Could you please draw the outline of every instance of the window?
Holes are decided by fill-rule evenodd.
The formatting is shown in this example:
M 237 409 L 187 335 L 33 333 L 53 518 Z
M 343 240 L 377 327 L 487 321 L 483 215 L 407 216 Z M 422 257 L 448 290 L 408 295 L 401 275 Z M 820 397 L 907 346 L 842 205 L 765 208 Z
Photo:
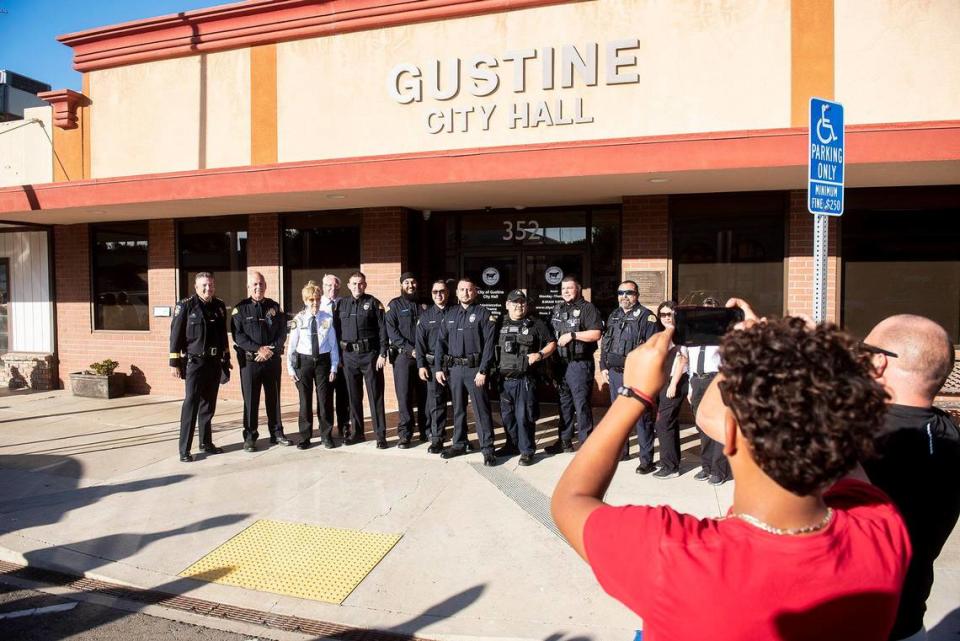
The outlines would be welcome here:
M 916 206 L 921 199 L 904 197 L 909 190 L 900 190 L 900 194 L 877 195 L 864 208 L 848 209 L 841 222 L 841 235 L 843 267 L 842 280 L 842 321 L 846 329 L 863 338 L 877 322 L 892 314 L 907 313 L 929 317 L 944 326 L 955 345 L 960 341 L 960 207 L 943 206 L 944 202 L 934 209 L 899 208 L 897 201 Z
M 178 224 L 179 271 L 179 283 L 181 299 L 194 294 L 194 278 L 198 272 L 208 271 L 213 273 L 216 281 L 216 296 L 222 299 L 229 308 L 247 297 L 246 282 L 247 258 L 247 216 L 237 216 L 189 220 Z
M 10 351 L 9 331 L 10 311 L 10 265 L 9 258 L 0 258 L 0 349 L 0 353 L 5 353 Z
M 729 297 L 736 296 L 750 301 L 761 315 L 778 316 L 783 314 L 785 230 L 785 197 L 779 191 L 730 195 L 714 194 L 672 197 L 670 202 L 673 245 L 674 293 L 679 304 L 701 304 L 705 297 L 715 297 L 722 305 Z
M 285 218 L 283 233 L 283 263 L 284 309 L 293 314 L 302 307 L 301 289 L 310 280 L 314 280 L 319 284 L 324 274 L 330 273 L 339 277 L 342 282 L 341 294 L 346 294 L 346 284 L 349 274 L 360 269 L 360 215 L 349 212 L 327 212 L 327 213 L 291 215 Z
M 149 331 L 148 298 L 148 223 L 144 221 L 99 224 L 92 227 L 92 261 L 94 317 L 94 330 L 120 330 Z

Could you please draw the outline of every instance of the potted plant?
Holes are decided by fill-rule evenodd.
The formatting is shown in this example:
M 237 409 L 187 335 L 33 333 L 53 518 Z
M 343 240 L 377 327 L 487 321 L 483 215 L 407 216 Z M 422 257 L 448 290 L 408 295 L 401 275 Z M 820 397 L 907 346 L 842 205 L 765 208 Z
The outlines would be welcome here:
M 99 362 L 91 364 L 88 369 L 81 372 L 75 372 L 70 374 L 72 393 L 77 396 L 107 399 L 122 396 L 125 391 L 125 375 L 121 373 L 114 373 L 119 364 L 116 360 L 106 359 Z

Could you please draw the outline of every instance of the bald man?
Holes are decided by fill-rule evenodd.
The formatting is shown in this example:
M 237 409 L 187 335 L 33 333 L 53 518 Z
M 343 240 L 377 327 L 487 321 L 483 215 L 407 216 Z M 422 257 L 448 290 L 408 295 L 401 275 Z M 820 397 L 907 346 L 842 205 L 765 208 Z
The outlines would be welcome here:
M 933 401 L 952 370 L 954 362 L 954 349 L 948 333 L 938 324 L 924 317 L 912 315 L 896 315 L 883 320 L 866 336 L 864 348 L 872 353 L 876 376 L 890 396 L 884 429 L 876 443 L 876 457 L 864 462 L 864 467 L 871 481 L 891 497 L 903 516 L 911 539 L 913 555 L 906 577 L 895 624 L 890 639 L 916 641 L 928 638 L 922 622 L 934 578 L 933 564 L 960 516 L 960 487 L 956 475 L 960 467 L 960 431 L 945 413 L 933 407 Z
M 255 452 L 257 447 L 260 397 L 262 388 L 266 395 L 265 403 L 271 444 L 292 445 L 291 441 L 285 437 L 281 420 L 280 399 L 281 364 L 287 327 L 285 315 L 277 302 L 266 297 L 266 284 L 262 273 L 250 271 L 247 280 L 248 297 L 237 304 L 232 313 L 231 331 L 240 366 L 241 381 L 244 404 L 243 429 L 244 451 Z

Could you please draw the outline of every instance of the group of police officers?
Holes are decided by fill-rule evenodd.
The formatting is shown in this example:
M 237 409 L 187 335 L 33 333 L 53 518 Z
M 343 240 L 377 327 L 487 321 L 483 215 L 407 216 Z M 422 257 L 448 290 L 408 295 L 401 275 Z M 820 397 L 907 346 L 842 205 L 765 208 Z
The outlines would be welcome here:
M 477 285 L 467 277 L 456 282 L 456 302 L 451 304 L 448 282 L 436 279 L 431 286 L 432 305 L 419 303 L 417 278 L 410 271 L 400 275 L 401 294 L 386 305 L 367 293 L 364 273 L 352 273 L 347 284 L 350 295 L 339 299 L 339 278 L 327 274 L 320 285 L 312 281 L 303 288 L 304 309 L 288 324 L 279 304 L 267 297 L 264 276 L 251 271 L 247 283 L 249 297 L 236 304 L 229 319 L 237 358 L 244 402 L 243 425 L 244 451 L 256 451 L 261 387 L 265 397 L 270 444 L 293 445 L 282 429 L 279 394 L 284 346 L 289 329 L 291 340 L 287 368 L 300 393 L 300 449 L 311 447 L 314 393 L 321 438 L 325 447 L 336 447 L 331 433 L 334 398 L 342 442 L 348 446 L 364 440 L 363 386 L 366 390 L 378 449 L 387 447 L 384 402 L 384 366 L 391 362 L 399 409 L 398 448 L 410 448 L 415 430 L 421 442 L 430 441 L 429 452 L 447 459 L 465 454 L 473 448 L 467 437 L 467 403 L 472 405 L 480 451 L 485 465 L 495 465 L 499 456 L 519 455 L 520 466 L 534 463 L 536 422 L 539 417 L 537 386 L 549 380 L 557 387 L 560 409 L 559 439 L 544 450 L 549 454 L 574 451 L 574 433 L 582 444 L 594 429 L 590 399 L 594 378 L 594 352 L 601 346 L 600 365 L 612 397 L 623 392 L 622 379 L 626 354 L 658 331 L 657 318 L 638 302 L 637 284 L 627 280 L 618 287 L 619 306 L 610 316 L 605 328 L 597 308 L 582 297 L 581 284 L 568 274 L 560 284 L 561 301 L 553 309 L 547 324 L 532 311 L 525 293 L 517 288 L 507 294 L 506 314 L 498 318 L 479 302 Z M 195 277 L 195 295 L 181 301 L 175 308 L 170 337 L 171 374 L 186 381 L 180 428 L 180 461 L 190 462 L 194 427 L 199 427 L 199 450 L 209 455 L 224 451 L 212 443 L 211 422 L 216 406 L 218 385 L 228 381 L 232 367 L 227 346 L 227 310 L 216 296 L 214 275 L 203 271 Z M 636 427 L 640 452 L 639 474 L 653 472 L 653 425 L 645 415 Z M 506 444 L 495 451 L 489 387 L 497 383 Z M 444 449 L 447 399 L 452 401 L 454 422 L 451 444 Z

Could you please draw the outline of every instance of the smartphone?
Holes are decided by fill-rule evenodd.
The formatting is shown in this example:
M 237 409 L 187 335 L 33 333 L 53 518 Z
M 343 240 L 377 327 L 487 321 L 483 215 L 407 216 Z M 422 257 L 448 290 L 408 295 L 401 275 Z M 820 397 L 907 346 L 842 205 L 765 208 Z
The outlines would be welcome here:
M 704 307 L 698 306 L 679 306 L 674 309 L 675 332 L 673 341 L 676 345 L 688 346 L 719 345 L 721 339 L 735 324 L 744 320 L 743 310 L 736 308 Z

